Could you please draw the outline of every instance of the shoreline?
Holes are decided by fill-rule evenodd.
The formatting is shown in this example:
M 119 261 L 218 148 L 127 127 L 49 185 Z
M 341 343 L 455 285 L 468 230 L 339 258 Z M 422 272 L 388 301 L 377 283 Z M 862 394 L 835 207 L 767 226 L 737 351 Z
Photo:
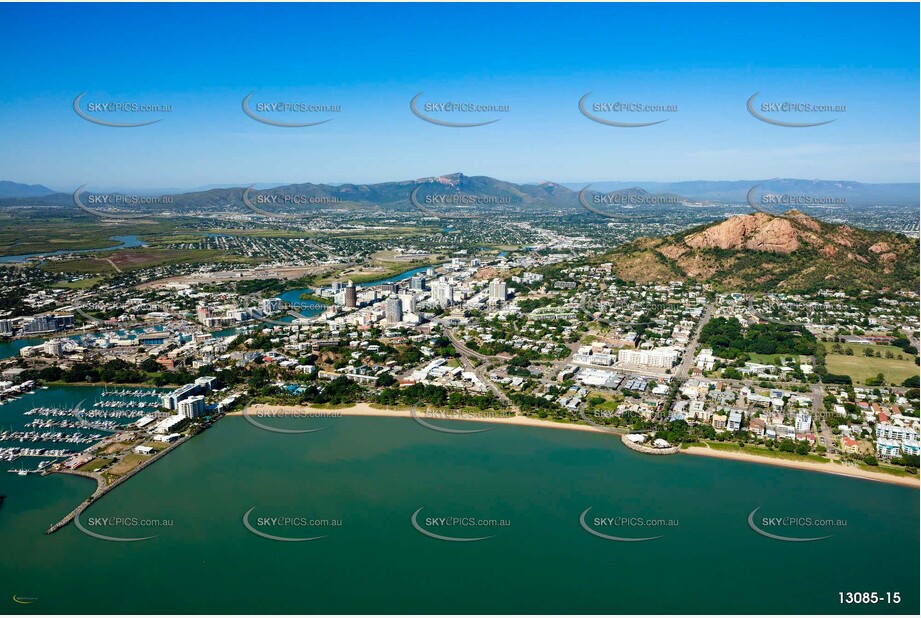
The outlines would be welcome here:
M 898 485 L 917 489 L 921 488 L 920 479 L 873 472 L 854 467 L 847 467 L 833 462 L 823 463 L 804 462 L 759 456 L 751 454 L 722 451 L 699 446 L 692 446 L 677 453 L 776 466 Z M 313 418 L 334 418 L 338 416 L 390 418 L 412 418 L 410 410 L 403 408 L 392 409 L 376 408 L 365 402 L 341 408 L 324 408 L 309 406 L 255 404 L 248 408 L 255 412 L 270 411 L 277 416 L 292 416 L 309 411 L 318 415 Z M 523 416 L 477 418 L 473 416 L 452 418 L 447 414 L 437 417 L 423 417 L 423 420 L 480 422 L 489 424 L 547 428 L 582 431 L 619 436 L 619 432 L 589 425 L 556 422 Z M 226 414 L 226 416 L 243 416 L 243 410 L 237 410 Z
M 868 471 L 855 467 L 846 466 L 829 461 L 828 463 L 818 463 L 767 457 L 746 453 L 723 451 L 700 446 L 690 446 L 689 448 L 681 450 L 680 453 L 691 455 L 778 466 L 788 468 L 822 473 L 904 486 L 917 489 L 921 488 L 921 483 L 918 478 L 899 476 Z
M 309 418 L 334 418 L 338 416 L 360 417 L 413 418 L 410 409 L 398 408 L 375 408 L 364 401 L 344 408 L 324 408 L 309 406 L 254 404 L 248 407 L 256 414 L 263 410 L 279 416 L 294 416 L 309 411 L 317 415 Z M 526 416 L 482 417 L 471 415 L 452 417 L 447 412 L 442 416 L 419 416 L 426 421 L 459 421 L 531 427 L 545 427 L 610 434 L 616 433 L 588 425 L 548 421 Z M 243 416 L 243 410 L 236 410 L 226 414 L 226 416 Z

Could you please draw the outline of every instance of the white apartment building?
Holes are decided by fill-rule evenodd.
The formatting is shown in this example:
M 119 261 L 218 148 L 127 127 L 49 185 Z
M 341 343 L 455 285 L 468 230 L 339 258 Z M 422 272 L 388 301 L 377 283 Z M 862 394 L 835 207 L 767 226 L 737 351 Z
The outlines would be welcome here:
M 676 364 L 680 356 L 680 352 L 673 348 L 666 348 L 644 349 L 623 349 L 618 352 L 618 361 L 622 364 L 653 367 L 664 368 L 670 368 Z

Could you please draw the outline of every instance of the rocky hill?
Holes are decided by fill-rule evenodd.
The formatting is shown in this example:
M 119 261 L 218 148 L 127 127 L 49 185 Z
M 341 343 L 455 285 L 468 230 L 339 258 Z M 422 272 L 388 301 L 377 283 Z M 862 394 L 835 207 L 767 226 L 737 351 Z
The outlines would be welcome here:
M 781 216 L 773 216 L 763 213 L 735 216 L 718 223 L 692 229 L 679 234 L 656 239 L 642 238 L 618 248 L 603 258 L 613 262 L 616 273 L 623 279 L 644 282 L 665 281 L 690 278 L 715 284 L 721 287 L 743 290 L 807 291 L 822 288 L 847 289 L 873 289 L 892 287 L 917 290 L 919 285 L 919 252 L 917 240 L 891 233 L 865 230 L 846 225 L 824 223 L 796 211 L 790 211 Z

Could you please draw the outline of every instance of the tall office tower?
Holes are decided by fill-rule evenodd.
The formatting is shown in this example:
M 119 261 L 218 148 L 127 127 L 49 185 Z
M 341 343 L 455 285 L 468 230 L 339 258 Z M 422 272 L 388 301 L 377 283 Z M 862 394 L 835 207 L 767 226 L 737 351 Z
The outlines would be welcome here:
M 406 312 L 411 313 L 416 313 L 416 298 L 415 294 L 411 293 L 401 293 L 399 297 L 402 303 L 402 307 Z
M 417 275 L 412 277 L 410 284 L 412 290 L 423 291 L 425 290 L 425 277 Z
M 353 308 L 357 306 L 357 291 L 355 286 L 351 280 L 349 280 L 344 290 L 345 294 L 345 306 L 348 307 Z
M 453 294 L 454 292 L 453 287 L 450 283 L 438 282 L 433 287 L 433 299 L 442 307 L 446 307 L 453 304 Z
M 396 324 L 402 322 L 403 316 L 403 311 L 401 299 L 396 296 L 391 296 L 386 300 L 385 307 L 385 316 L 387 321 L 392 324 Z
M 507 287 L 505 282 L 497 278 L 491 281 L 489 285 L 489 302 L 494 303 L 502 301 L 503 302 L 507 300 Z

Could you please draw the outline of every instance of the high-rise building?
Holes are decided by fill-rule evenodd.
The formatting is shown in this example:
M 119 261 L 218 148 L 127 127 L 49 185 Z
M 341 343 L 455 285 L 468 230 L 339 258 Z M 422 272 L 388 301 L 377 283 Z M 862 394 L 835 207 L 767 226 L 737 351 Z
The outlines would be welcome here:
M 8 319 L 2 319 L 0 322 L 0 335 L 7 336 L 13 335 L 13 324 L 12 320 Z
M 488 298 L 490 303 L 503 302 L 507 300 L 507 286 L 505 282 L 497 278 L 492 280 L 489 285 Z
M 54 316 L 44 315 L 46 316 L 37 316 L 23 325 L 22 330 L 23 334 L 30 334 L 46 332 L 52 332 L 58 330 L 58 322 Z
M 392 324 L 396 324 L 402 322 L 403 316 L 403 311 L 401 299 L 396 296 L 391 296 L 386 300 L 385 307 L 385 316 L 387 321 Z
M 425 290 L 425 284 L 426 280 L 424 276 L 417 275 L 412 277 L 410 281 L 410 286 L 412 290 L 422 291 Z
M 278 298 L 261 299 L 260 306 L 260 310 L 263 315 L 272 315 L 282 311 L 282 301 Z
M 178 413 L 182 416 L 188 418 L 196 418 L 204 415 L 205 407 L 205 398 L 201 395 L 195 395 L 181 400 L 178 404 Z
M 451 284 L 443 282 L 439 282 L 435 284 L 434 283 L 432 292 L 435 302 L 442 307 L 450 306 L 453 302 L 454 290 Z
M 347 285 L 344 290 L 344 303 L 345 307 L 353 308 L 357 306 L 357 291 L 355 286 L 351 280 L 349 280 Z
M 60 339 L 50 339 L 43 344 L 43 350 L 46 355 L 53 356 L 63 356 L 64 342 Z
M 402 305 L 403 310 L 408 313 L 416 313 L 416 301 L 417 303 L 416 295 L 412 293 L 404 293 L 399 295 Z

